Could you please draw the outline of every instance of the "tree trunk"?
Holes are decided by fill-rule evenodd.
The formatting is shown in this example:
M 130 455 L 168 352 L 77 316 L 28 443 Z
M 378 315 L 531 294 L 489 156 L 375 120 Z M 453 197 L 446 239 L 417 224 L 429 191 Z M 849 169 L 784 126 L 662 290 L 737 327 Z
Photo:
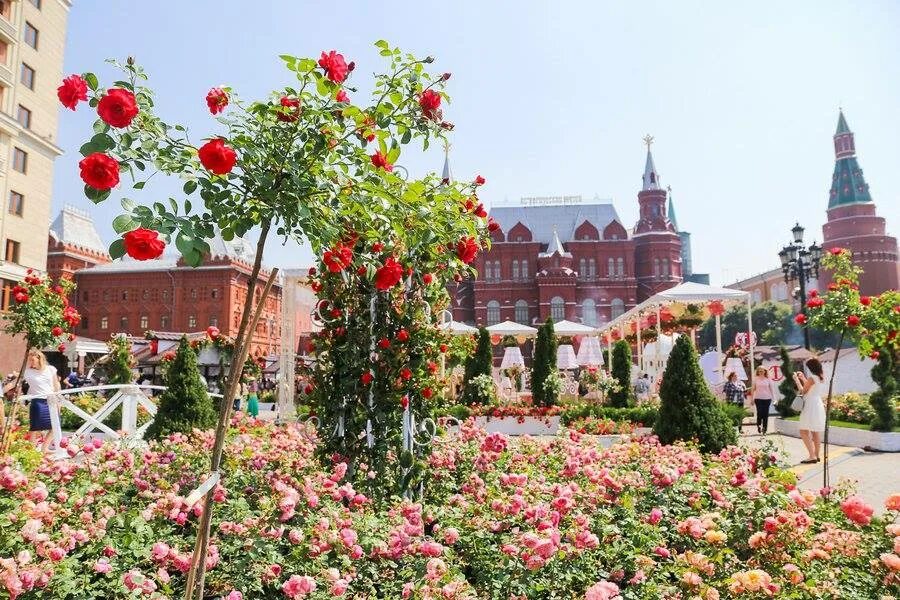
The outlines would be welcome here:
M 10 409 L 10 413 L 6 418 L 2 432 L 0 435 L 0 456 L 5 456 L 9 448 L 11 442 L 12 432 L 19 403 L 17 400 L 19 387 L 21 384 L 27 364 L 30 347 L 26 346 L 21 368 L 18 373 L 13 391 L 13 401 Z M 0 397 L 0 402 L 6 401 Z
M 829 469 L 828 458 L 829 452 L 828 448 L 830 424 L 830 410 L 832 397 L 833 387 L 839 355 L 845 335 L 846 330 L 842 329 L 839 341 L 835 350 L 835 353 L 832 372 L 829 382 L 828 393 L 825 406 L 826 420 L 823 439 L 824 449 L 823 472 L 823 488 L 829 488 Z
M 256 313 L 251 323 L 250 315 L 255 290 L 259 279 L 265 242 L 271 226 L 271 219 L 263 222 L 257 245 L 254 263 L 248 283 L 248 289 L 229 371 L 229 375 L 220 408 L 211 460 L 211 474 L 218 472 L 222 461 L 225 437 L 228 427 L 233 401 L 240 383 L 240 375 L 250 347 L 250 339 L 261 314 L 267 296 L 274 282 L 278 269 L 273 269 L 257 307 Z M 203 509 L 198 527 L 198 533 L 192 560 L 192 565 L 187 579 L 184 600 L 203 599 L 206 565 L 206 556 L 209 538 L 213 504 L 214 487 L 205 495 Z

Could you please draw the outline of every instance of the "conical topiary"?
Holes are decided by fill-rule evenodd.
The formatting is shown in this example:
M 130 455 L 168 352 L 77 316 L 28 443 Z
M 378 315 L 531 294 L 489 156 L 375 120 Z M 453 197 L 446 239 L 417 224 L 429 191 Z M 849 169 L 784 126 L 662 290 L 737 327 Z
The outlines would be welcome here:
M 897 401 L 898 390 L 897 373 L 899 369 L 891 349 L 886 347 L 879 351 L 877 362 L 871 370 L 871 377 L 880 387 L 870 395 L 869 401 L 875 413 L 870 425 L 873 431 L 891 432 L 897 421 L 895 405 Z
M 678 440 L 698 440 L 702 451 L 716 453 L 728 445 L 736 443 L 736 431 L 729 418 L 708 387 L 700 367 L 697 353 L 687 336 L 681 336 L 677 340 L 667 362 L 660 390 L 661 404 L 654 431 L 662 443 L 668 444 Z
M 468 404 L 479 403 L 483 401 L 481 394 L 477 393 L 477 389 L 468 384 L 474 378 L 480 375 L 485 375 L 492 376 L 493 356 L 491 345 L 490 335 L 486 328 L 482 327 L 479 330 L 477 345 L 474 353 L 470 356 L 465 365 L 463 401 Z
M 789 417 L 797 414 L 790 407 L 797 395 L 796 384 L 793 378 L 793 370 L 789 356 L 786 349 L 782 346 L 780 350 L 781 367 L 783 379 L 778 387 L 781 394 L 781 399 L 777 402 L 775 406 L 779 414 L 783 417 Z
M 169 367 L 166 379 L 167 390 L 160 396 L 157 412 L 145 435 L 145 439 L 159 439 L 176 432 L 189 433 L 195 428 L 206 429 L 214 426 L 217 419 L 213 406 L 206 389 L 201 380 L 195 351 L 190 346 L 185 336 L 182 338 L 174 359 Z
M 625 408 L 634 404 L 634 393 L 631 381 L 631 371 L 632 361 L 631 348 L 628 342 L 624 340 L 620 340 L 613 346 L 611 368 L 610 373 L 612 377 L 616 379 L 619 384 L 620 388 L 616 391 L 609 394 L 609 405 L 615 407 Z
M 534 406 L 552 406 L 557 402 L 558 391 L 552 391 L 557 388 L 548 389 L 545 383 L 549 378 L 557 376 L 556 360 L 557 344 L 555 332 L 552 319 L 548 317 L 545 323 L 539 328 L 534 349 L 531 387 Z

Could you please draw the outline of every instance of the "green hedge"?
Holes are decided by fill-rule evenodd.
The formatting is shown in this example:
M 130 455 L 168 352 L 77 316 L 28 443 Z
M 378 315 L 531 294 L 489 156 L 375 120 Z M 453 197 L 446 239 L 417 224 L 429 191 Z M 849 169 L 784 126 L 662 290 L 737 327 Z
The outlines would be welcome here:
M 561 414 L 561 423 L 568 424 L 576 420 L 587 417 L 592 417 L 608 419 L 615 421 L 628 421 L 634 423 L 639 423 L 649 427 L 655 422 L 659 410 L 655 407 L 638 407 L 622 408 L 585 404 L 567 407 Z

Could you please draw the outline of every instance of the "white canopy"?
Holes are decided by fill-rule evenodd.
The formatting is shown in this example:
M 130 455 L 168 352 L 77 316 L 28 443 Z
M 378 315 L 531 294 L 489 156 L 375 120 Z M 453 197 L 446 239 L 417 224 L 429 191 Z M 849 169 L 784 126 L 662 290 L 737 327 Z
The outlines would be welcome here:
M 478 333 L 478 329 L 461 322 L 454 321 L 445 322 L 438 325 L 439 329 L 448 330 L 453 335 L 469 335 Z
M 521 350 L 518 346 L 509 346 L 505 348 L 500 368 L 505 369 L 514 366 L 524 367 L 525 365 Z
M 561 370 L 569 370 L 578 368 L 578 364 L 573 346 L 570 344 L 563 344 L 558 346 L 557 351 L 557 368 Z
M 578 364 L 583 366 L 592 365 L 596 366 L 604 364 L 602 350 L 598 338 L 593 336 L 583 338 L 580 345 L 576 357 Z
M 566 320 L 561 320 L 561 321 L 554 323 L 554 331 L 556 335 L 570 336 L 579 335 L 588 335 L 596 332 L 596 328 Z
M 494 335 L 511 335 L 516 336 L 521 335 L 532 336 L 537 333 L 537 329 L 532 327 L 507 320 L 497 324 L 487 327 L 488 332 Z

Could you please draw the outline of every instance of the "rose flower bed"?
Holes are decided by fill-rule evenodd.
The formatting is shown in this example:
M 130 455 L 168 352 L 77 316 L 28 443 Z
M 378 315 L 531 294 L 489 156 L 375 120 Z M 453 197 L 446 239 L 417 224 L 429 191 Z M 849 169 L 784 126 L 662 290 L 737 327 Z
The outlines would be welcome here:
M 843 489 L 821 496 L 793 489 L 793 476 L 773 465 L 773 456 L 730 448 L 715 456 L 704 456 L 690 446 L 659 446 L 651 438 L 604 448 L 575 432 L 552 439 L 511 440 L 464 425 L 458 437 L 442 439 L 434 446 L 422 504 L 399 500 L 379 506 L 346 482 L 343 462 L 322 469 L 313 457 L 316 443 L 311 430 L 299 425 L 280 427 L 237 419 L 228 439 L 224 485 L 216 488 L 212 539 L 207 558 L 207 593 L 214 598 L 488 598 L 505 599 L 582 598 L 590 599 L 841 598 L 873 599 L 897 591 L 900 543 L 900 495 L 890 498 L 885 519 Z M 189 436 L 177 435 L 138 451 L 106 444 L 68 445 L 76 460 L 35 462 L 32 455 L 15 454 L 0 465 L 0 596 L 15 598 L 180 598 L 191 554 L 199 506 L 186 506 L 185 497 L 204 479 L 212 437 L 207 431 Z

